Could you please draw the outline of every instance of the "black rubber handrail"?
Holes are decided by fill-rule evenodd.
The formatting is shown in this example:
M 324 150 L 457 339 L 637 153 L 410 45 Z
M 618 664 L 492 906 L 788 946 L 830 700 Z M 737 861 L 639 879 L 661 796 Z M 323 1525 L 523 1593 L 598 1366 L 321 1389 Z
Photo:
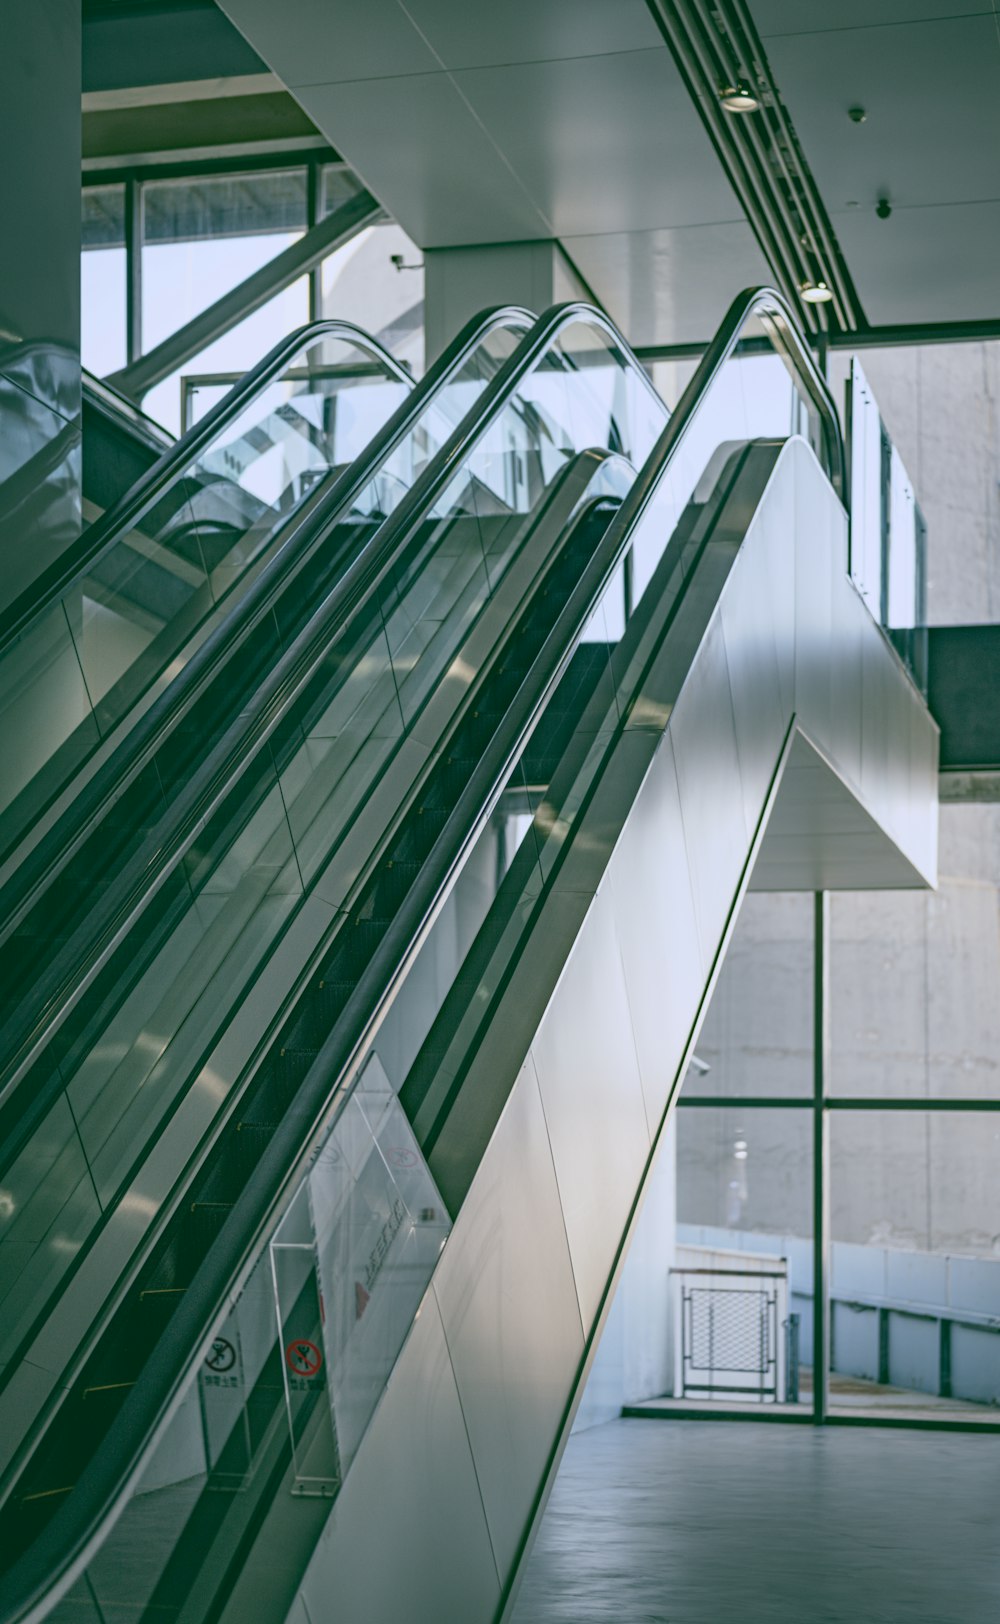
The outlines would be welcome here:
M 843 487 L 843 447 L 834 403 L 785 300 L 772 289 L 751 289 L 737 296 L 659 439 L 566 604 L 498 732 L 494 748 L 471 776 L 434 848 L 348 1002 L 340 1022 L 321 1049 L 263 1156 L 171 1318 L 168 1328 L 68 1501 L 0 1583 L 0 1624 L 38 1624 L 84 1570 L 121 1513 L 193 1378 L 222 1317 L 242 1290 L 311 1161 L 318 1131 L 329 1134 L 335 1115 L 350 1096 L 353 1070 L 410 964 L 569 661 L 580 628 L 585 627 L 629 547 L 633 533 L 711 383 L 735 349 L 745 323 L 757 316 L 778 320 L 801 378 L 822 416 L 834 465 L 826 469 L 833 485 Z
M 217 434 L 244 411 L 256 394 L 273 382 L 297 352 L 324 338 L 340 338 L 372 353 L 395 379 L 413 388 L 413 379 L 383 347 L 353 324 L 333 319 L 301 326 L 275 345 L 202 419 L 171 444 L 137 482 L 0 615 L 0 661 L 10 644 L 92 567 L 100 556 L 114 545 L 122 532 L 134 528 L 143 514 L 198 455 L 208 447 Z

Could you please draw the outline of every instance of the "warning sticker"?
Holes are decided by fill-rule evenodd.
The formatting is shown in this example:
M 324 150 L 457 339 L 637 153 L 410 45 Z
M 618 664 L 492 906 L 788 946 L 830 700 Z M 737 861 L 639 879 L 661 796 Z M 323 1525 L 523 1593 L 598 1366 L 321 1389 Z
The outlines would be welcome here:
M 217 1337 L 205 1359 L 205 1366 L 214 1373 L 221 1374 L 231 1371 L 236 1361 L 236 1353 L 232 1343 L 222 1337 Z
M 317 1374 L 322 1366 L 322 1354 L 314 1342 L 304 1339 L 295 1339 L 287 1344 L 285 1351 L 285 1361 L 290 1371 L 299 1376 L 311 1376 Z

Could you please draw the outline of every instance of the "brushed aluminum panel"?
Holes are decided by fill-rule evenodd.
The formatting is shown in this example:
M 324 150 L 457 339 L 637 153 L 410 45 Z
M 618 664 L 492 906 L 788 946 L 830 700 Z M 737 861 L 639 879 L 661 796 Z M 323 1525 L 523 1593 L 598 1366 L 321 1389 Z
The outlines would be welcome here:
M 871 628 L 869 612 L 849 579 L 840 581 L 836 570 L 832 586 L 831 702 L 831 728 L 828 747 L 830 755 L 847 780 L 857 788 L 861 783 L 861 727 L 863 672 L 862 640 Z
M 434 1284 L 500 1574 L 511 1571 L 532 1500 L 559 1432 L 566 1399 L 583 1356 L 583 1332 L 549 1142 L 534 1068 L 530 1056 L 521 1071 L 435 1275 Z
M 888 668 L 889 660 L 881 639 L 872 628 L 863 641 L 862 662 L 861 790 L 869 801 L 884 801 L 889 761 L 890 697 L 889 686 L 892 674 Z
M 731 685 L 745 820 L 748 833 L 753 833 L 760 818 L 787 728 L 787 718 L 782 707 L 774 613 L 767 567 L 768 533 L 776 520 L 765 506 L 752 528 L 731 573 L 720 608 L 725 650 Z
M 492 1618 L 499 1596 L 499 1583 L 462 1412 L 435 1296 L 428 1291 L 372 1422 L 309 1565 L 300 1593 L 313 1624 L 341 1616 L 352 1624 L 384 1624 L 404 1617 L 408 1624 L 461 1624 Z
M 593 1323 L 650 1144 L 621 959 L 609 889 L 595 899 L 532 1046 L 566 1226 L 583 1323 L 588 1329 Z
M 688 677 L 670 723 L 676 764 L 687 855 L 691 873 L 701 941 L 706 955 L 713 955 L 721 938 L 748 849 L 748 833 L 744 816 L 742 784 L 728 668 L 721 619 L 714 619 Z
M 648 1122 L 654 1133 L 665 1108 L 710 968 L 699 942 L 684 836 L 672 743 L 669 736 L 663 740 L 612 861 L 609 876 L 612 904 L 625 974 L 629 1005 Z
M 799 448 L 793 443 L 786 453 L 795 487 L 794 534 L 796 542 L 795 563 L 796 668 L 795 707 L 801 725 L 812 735 L 825 740 L 829 738 L 831 722 L 831 679 L 829 656 L 832 623 L 831 588 L 832 564 L 829 553 L 828 509 L 835 499 L 827 486 L 825 501 L 818 503 L 815 485 L 803 457 L 795 455 Z

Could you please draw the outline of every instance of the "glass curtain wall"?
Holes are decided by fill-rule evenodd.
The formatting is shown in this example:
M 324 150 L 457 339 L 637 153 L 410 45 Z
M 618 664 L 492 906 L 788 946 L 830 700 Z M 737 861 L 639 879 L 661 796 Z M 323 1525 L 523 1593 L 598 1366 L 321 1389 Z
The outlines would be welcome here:
M 142 185 L 142 343 L 144 352 L 154 348 L 302 236 L 308 227 L 307 170 L 301 167 L 259 173 L 151 180 Z M 147 394 L 145 409 L 174 432 L 180 431 L 180 378 L 182 373 L 228 371 L 239 377 L 282 337 L 309 319 L 309 282 L 305 275 L 210 345 Z
M 361 184 L 345 164 L 315 159 L 229 171 L 163 175 L 150 170 L 83 185 L 82 326 L 83 365 L 99 376 L 109 375 L 163 342 L 356 195 Z M 370 331 L 417 376 L 423 371 L 423 270 L 420 252 L 395 223 L 367 228 L 206 347 L 149 392 L 142 403 L 146 412 L 176 434 L 192 424 L 281 338 L 310 320 L 336 316 Z M 138 305 L 138 348 L 130 355 L 127 340 L 128 289 Z M 132 185 L 131 231 L 125 203 Z
M 814 1056 L 817 902 L 811 895 L 749 894 L 739 918 L 679 1101 L 672 1312 L 678 1326 L 675 1362 L 698 1350 L 693 1286 L 703 1287 L 701 1352 L 706 1350 L 711 1306 L 715 1371 L 701 1389 L 674 1384 L 678 1412 L 696 1402 L 761 1403 L 759 1392 L 736 1393 L 734 1328 L 742 1325 L 744 1364 L 750 1310 L 755 1326 L 767 1400 L 818 1420 L 979 1427 L 1000 1423 L 1000 1089 L 1000 808 L 946 805 L 941 811 L 941 877 L 937 893 L 840 893 L 827 898 L 828 1048 L 825 1067 Z M 776 1297 L 773 1346 L 759 1329 L 766 1292 Z M 813 1379 L 816 1323 L 826 1344 L 825 1383 Z M 826 1300 L 816 1303 L 815 1282 L 826 1277 Z
M 81 357 L 83 366 L 92 373 L 102 376 L 125 366 L 127 358 L 126 335 L 126 290 L 127 258 L 125 228 L 125 183 L 85 186 L 82 197 L 81 319 Z

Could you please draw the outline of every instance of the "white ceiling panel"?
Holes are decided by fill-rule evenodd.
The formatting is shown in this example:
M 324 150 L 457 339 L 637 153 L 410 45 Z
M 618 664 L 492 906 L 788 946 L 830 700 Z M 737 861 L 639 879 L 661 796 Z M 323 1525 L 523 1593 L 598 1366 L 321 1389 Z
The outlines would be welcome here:
M 592 232 L 642 231 L 657 227 L 740 220 L 740 211 L 666 47 L 614 55 L 456 72 L 455 80 L 559 237 Z
M 852 200 L 872 207 L 883 190 L 894 204 L 959 202 L 1000 197 L 1000 44 L 993 15 L 946 21 L 777 37 L 768 42 L 769 60 L 827 208 L 833 212 Z M 847 111 L 855 103 L 866 109 L 866 123 L 852 124 Z
M 469 3 L 457 6 L 453 0 L 405 0 L 405 8 L 445 66 L 450 69 L 491 66 L 621 52 L 662 45 L 662 40 L 645 0 L 544 0 L 504 0 L 498 4 Z
M 326 84 L 439 71 L 442 64 L 397 0 L 362 0 L 362 4 L 328 0 L 218 0 L 219 4 L 286 86 L 295 91 L 302 85 Z
M 833 225 L 856 282 L 869 321 L 876 325 L 1000 319 L 1000 202 L 895 210 L 888 221 L 879 221 L 871 211 L 853 211 L 833 217 Z
M 750 8 L 758 32 L 764 40 L 778 34 L 794 34 L 890 24 L 903 24 L 915 21 L 952 18 L 976 14 L 991 14 L 990 0 L 750 0 Z
M 386 208 L 421 248 L 551 237 L 552 229 L 469 109 L 447 74 L 437 74 L 298 89 L 295 94 L 309 115 L 343 153 Z
M 632 343 L 640 346 L 705 341 L 713 335 L 729 303 L 742 288 L 771 281 L 769 271 L 749 226 L 738 222 L 649 232 L 569 238 L 564 241 L 567 251 Z

